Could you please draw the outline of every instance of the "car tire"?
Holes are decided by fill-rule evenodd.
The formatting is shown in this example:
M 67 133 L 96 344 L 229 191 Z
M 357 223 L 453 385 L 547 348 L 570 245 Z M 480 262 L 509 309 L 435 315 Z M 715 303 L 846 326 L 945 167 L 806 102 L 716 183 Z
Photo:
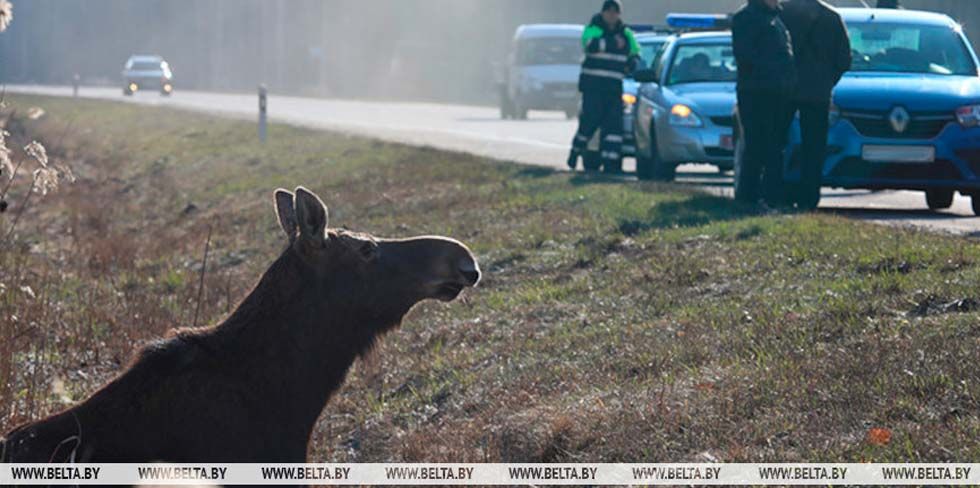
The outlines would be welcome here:
M 927 190 L 925 193 L 927 205 L 930 210 L 936 211 L 950 208 L 953 203 L 955 192 L 952 190 Z
M 518 120 L 528 120 L 528 109 L 524 107 L 520 106 L 515 103 L 514 110 L 514 117 Z
M 650 143 L 650 150 L 651 156 L 648 158 L 637 154 L 636 158 L 637 164 L 637 178 L 643 180 L 652 180 L 668 182 L 674 180 L 676 176 L 676 165 L 670 163 L 664 162 L 660 156 L 655 135 L 655 131 L 651 127 Z
M 583 167 L 588 172 L 596 172 L 600 170 L 602 166 L 602 162 L 599 151 L 596 151 L 587 150 L 582 153 Z
M 506 93 L 501 94 L 500 111 L 500 116 L 502 120 L 507 120 L 513 118 L 514 114 L 513 103 Z

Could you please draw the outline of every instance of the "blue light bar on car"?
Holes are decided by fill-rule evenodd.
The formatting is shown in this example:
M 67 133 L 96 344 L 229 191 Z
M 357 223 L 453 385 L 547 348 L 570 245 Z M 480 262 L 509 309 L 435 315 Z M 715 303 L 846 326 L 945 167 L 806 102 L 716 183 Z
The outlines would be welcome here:
M 666 17 L 667 24 L 671 27 L 679 29 L 701 29 L 726 28 L 729 24 L 727 15 L 713 14 L 696 14 L 672 13 Z

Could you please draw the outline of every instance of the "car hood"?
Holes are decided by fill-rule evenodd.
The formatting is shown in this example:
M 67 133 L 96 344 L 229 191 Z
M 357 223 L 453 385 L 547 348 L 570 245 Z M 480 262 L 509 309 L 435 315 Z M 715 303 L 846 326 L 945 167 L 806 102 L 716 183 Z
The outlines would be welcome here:
M 736 100 L 735 82 L 725 82 L 723 83 L 692 83 L 672 86 L 668 88 L 673 94 L 673 103 L 683 103 L 691 106 L 699 113 L 710 116 L 727 116 L 732 115 Z
M 577 83 L 580 72 L 580 65 L 564 64 L 566 65 L 538 65 L 520 66 L 519 69 L 527 79 L 544 83 Z
M 897 73 L 848 73 L 837 86 L 834 92 L 834 103 L 843 110 L 862 110 L 887 111 L 898 104 L 910 110 L 931 112 L 944 111 L 953 111 L 958 107 L 980 101 L 980 77 Z

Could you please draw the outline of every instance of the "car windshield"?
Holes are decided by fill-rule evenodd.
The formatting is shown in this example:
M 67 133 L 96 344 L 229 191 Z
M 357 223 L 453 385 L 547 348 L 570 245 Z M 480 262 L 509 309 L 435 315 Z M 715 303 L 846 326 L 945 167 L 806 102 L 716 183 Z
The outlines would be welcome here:
M 875 72 L 900 72 L 927 73 L 943 75 L 977 75 L 977 69 L 971 56 L 960 35 L 953 28 L 941 26 L 923 26 L 900 24 L 856 23 L 848 26 L 853 56 L 852 71 Z
M 550 37 L 552 38 L 537 38 L 525 39 L 518 42 L 516 61 L 518 65 L 546 65 L 579 64 L 583 56 L 583 51 L 580 40 L 575 38 Z
M 143 61 L 134 61 L 130 69 L 136 71 L 154 71 L 161 70 L 161 62 Z
M 665 40 L 644 40 L 639 42 L 640 46 L 640 54 L 642 66 L 645 68 L 651 67 L 658 54 L 665 44 Z
M 674 55 L 667 84 L 670 85 L 686 83 L 707 82 L 731 82 L 736 80 L 736 66 L 732 48 L 729 43 L 720 43 L 718 44 L 697 44 L 680 46 Z

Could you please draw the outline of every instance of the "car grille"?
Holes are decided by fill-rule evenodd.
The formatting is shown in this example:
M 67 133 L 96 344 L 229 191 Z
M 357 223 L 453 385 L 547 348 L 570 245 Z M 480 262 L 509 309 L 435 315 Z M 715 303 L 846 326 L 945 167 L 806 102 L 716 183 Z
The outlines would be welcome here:
M 715 117 L 710 117 L 711 122 L 717 126 L 728 127 L 734 127 L 734 116 L 717 116 Z
M 921 180 L 958 180 L 964 178 L 951 162 L 946 160 L 938 160 L 932 163 L 872 163 L 859 158 L 847 158 L 835 167 L 832 176 L 837 177 L 870 179 L 875 178 Z
M 734 157 L 734 151 L 722 148 L 714 147 L 705 147 L 705 154 L 710 157 Z
M 902 139 L 931 139 L 937 136 L 947 125 L 955 120 L 954 116 L 945 112 L 938 113 L 934 112 L 928 112 L 910 113 L 911 119 L 905 131 L 900 133 L 894 130 L 889 119 L 888 113 L 876 112 L 867 112 L 848 111 L 842 112 L 841 117 L 851 122 L 861 134 L 868 137 Z

